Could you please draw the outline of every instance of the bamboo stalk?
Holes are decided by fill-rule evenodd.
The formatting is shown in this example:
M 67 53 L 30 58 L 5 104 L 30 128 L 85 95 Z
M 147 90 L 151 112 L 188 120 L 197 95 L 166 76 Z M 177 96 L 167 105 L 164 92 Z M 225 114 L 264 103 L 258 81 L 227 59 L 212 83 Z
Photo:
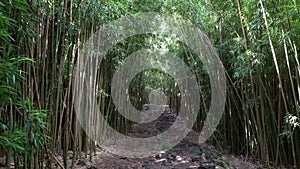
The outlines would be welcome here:
M 288 107 L 286 102 L 286 98 L 285 94 L 283 90 L 283 84 L 281 78 L 281 76 L 279 68 L 277 61 L 277 59 L 275 51 L 273 46 L 273 42 L 272 42 L 270 33 L 269 28 L 269 27 L 266 15 L 266 10 L 263 4 L 262 0 L 259 0 L 260 5 L 262 10 L 263 17 L 264 19 L 265 25 L 267 32 L 269 43 L 271 50 L 274 63 L 276 70 L 277 75 L 279 82 L 279 89 L 282 96 L 283 101 L 285 109 L 288 113 Z M 293 136 L 291 136 L 292 149 L 293 159 L 293 160 L 295 164 L 297 163 L 296 158 L 295 152 L 294 149 L 294 143 Z M 290 126 L 289 127 L 290 129 Z

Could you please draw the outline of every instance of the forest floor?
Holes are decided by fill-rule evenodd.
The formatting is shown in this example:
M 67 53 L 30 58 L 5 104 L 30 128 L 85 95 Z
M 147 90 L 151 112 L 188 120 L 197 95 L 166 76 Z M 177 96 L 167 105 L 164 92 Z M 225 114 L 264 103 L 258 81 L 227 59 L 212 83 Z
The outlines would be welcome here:
M 131 168 L 136 169 L 191 169 L 195 168 L 206 169 L 220 169 L 224 168 L 229 169 L 250 169 L 259 168 L 253 161 L 245 158 L 232 155 L 213 146 L 207 143 L 202 144 L 198 144 L 199 133 L 192 131 L 177 145 L 168 151 L 162 151 L 158 155 L 146 158 L 127 158 L 118 156 L 103 150 L 100 150 L 94 154 L 91 162 L 88 157 L 86 158 L 80 158 L 75 163 L 75 169 L 129 169 Z M 169 128 L 176 119 L 176 114 L 166 110 L 159 118 L 152 122 L 141 125 L 134 125 L 129 135 L 138 135 L 143 137 L 152 136 L 159 132 Z M 57 158 L 62 162 L 62 156 Z
M 253 169 L 260 168 L 254 161 L 240 156 L 235 156 L 217 148 L 209 143 L 198 144 L 199 133 L 191 130 L 187 136 L 177 145 L 169 150 L 163 151 L 154 156 L 146 158 L 133 158 L 121 157 L 104 150 L 98 148 L 97 152 L 93 153 L 92 159 L 87 155 L 83 155 L 74 162 L 74 168 L 77 169 L 191 169 L 195 168 L 202 169 Z M 129 136 L 150 137 L 158 134 L 168 129 L 178 117 L 175 113 L 167 109 L 161 116 L 152 122 L 143 124 L 144 125 L 137 124 L 133 125 L 132 128 L 128 134 Z M 56 162 L 52 167 L 55 168 L 61 168 L 63 161 L 62 155 L 55 156 Z M 73 157 L 73 153 L 69 152 L 68 166 L 71 166 Z M 0 162 L 5 162 L 4 158 L 0 158 Z M 13 161 L 10 166 L 14 166 Z
M 99 151 L 93 156 L 92 161 L 89 161 L 89 158 L 83 158 L 76 160 L 75 165 L 75 169 L 195 169 L 255 169 L 260 168 L 252 161 L 243 157 L 234 156 L 227 153 L 218 149 L 211 145 L 205 143 L 200 145 L 196 143 L 190 141 L 189 138 L 194 137 L 194 132 L 191 132 L 182 142 L 170 150 L 165 152 L 161 152 L 159 155 L 142 159 L 136 158 L 126 158 L 115 155 L 106 151 Z M 62 157 L 59 158 L 62 164 Z M 71 159 L 70 161 L 69 167 L 71 164 Z

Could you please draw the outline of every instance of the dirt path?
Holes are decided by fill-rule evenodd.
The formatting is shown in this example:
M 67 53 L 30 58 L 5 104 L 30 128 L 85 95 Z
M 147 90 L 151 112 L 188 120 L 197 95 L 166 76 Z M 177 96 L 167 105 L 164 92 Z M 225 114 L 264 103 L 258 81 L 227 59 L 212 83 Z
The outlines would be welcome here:
M 161 152 L 155 156 L 141 159 L 137 158 L 127 158 L 118 156 L 103 150 L 99 150 L 93 157 L 91 162 L 84 158 L 78 159 L 75 163 L 75 168 L 80 169 L 154 169 L 191 169 L 195 168 L 202 169 L 220 169 L 224 168 L 228 169 L 232 169 L 236 168 L 241 169 L 248 169 L 257 168 L 256 166 L 243 160 L 243 158 L 233 156 L 216 149 L 213 145 L 203 144 L 200 145 L 197 143 L 198 139 L 198 133 L 192 130 L 181 142 L 170 150 Z M 134 125 L 129 135 L 131 136 L 146 137 L 155 135 L 169 128 L 175 120 L 178 117 L 167 108 L 159 118 L 152 122 L 141 125 Z M 62 160 L 60 156 L 58 158 Z

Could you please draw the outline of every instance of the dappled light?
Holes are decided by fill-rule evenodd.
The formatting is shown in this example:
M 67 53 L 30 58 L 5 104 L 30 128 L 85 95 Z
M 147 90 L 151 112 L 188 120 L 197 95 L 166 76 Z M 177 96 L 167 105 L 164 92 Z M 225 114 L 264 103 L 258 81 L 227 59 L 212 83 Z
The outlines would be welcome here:
M 30 0 L 0 1 L 0 168 L 20 168 L 31 169 L 36 168 L 115 169 L 119 168 L 150 169 L 179 169 L 198 168 L 202 169 L 287 168 L 300 169 L 300 59 L 299 55 L 300 33 L 300 5 L 298 1 L 234 0 L 203 1 L 195 0 L 66 0 Z

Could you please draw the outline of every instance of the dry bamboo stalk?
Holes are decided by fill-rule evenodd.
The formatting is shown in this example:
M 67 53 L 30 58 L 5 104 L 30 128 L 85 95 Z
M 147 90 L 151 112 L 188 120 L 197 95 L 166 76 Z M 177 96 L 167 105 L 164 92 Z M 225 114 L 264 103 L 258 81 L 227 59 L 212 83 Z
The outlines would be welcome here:
M 277 74 L 277 75 L 279 82 L 279 89 L 281 93 L 284 105 L 286 112 L 288 112 L 288 108 L 286 100 L 286 98 L 285 94 L 283 90 L 283 84 L 281 78 L 281 76 L 279 68 L 277 61 L 277 59 L 274 47 L 273 48 L 273 43 L 271 39 L 270 30 L 269 32 L 269 27 L 266 15 L 266 10 L 263 4 L 262 0 L 259 0 L 260 5 L 262 10 L 263 19 L 264 19 L 266 29 L 268 33 L 267 32 L 270 47 L 271 49 L 273 59 Z M 297 164 L 295 152 L 294 141 L 293 136 L 291 136 L 292 149 L 293 159 L 294 163 Z M 289 127 L 290 129 L 290 124 Z

